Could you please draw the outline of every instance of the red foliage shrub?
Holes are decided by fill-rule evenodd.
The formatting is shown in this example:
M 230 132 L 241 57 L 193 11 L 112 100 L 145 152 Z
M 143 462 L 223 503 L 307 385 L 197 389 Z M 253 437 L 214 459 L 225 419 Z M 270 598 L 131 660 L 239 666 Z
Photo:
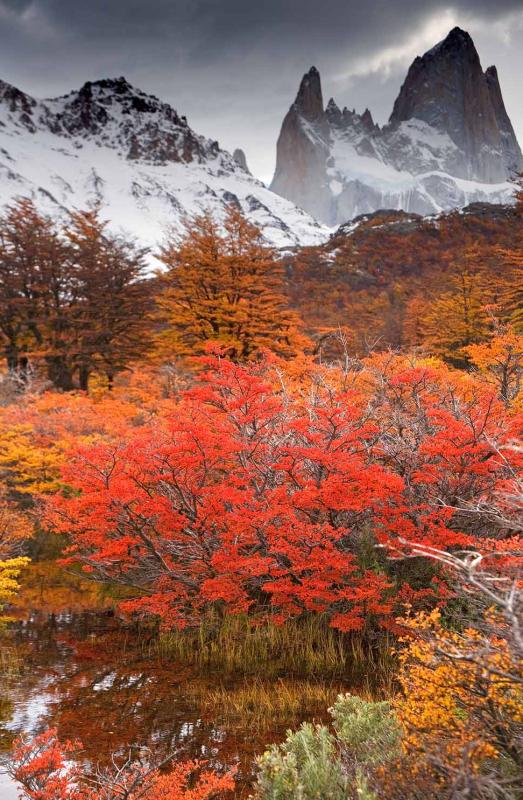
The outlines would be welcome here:
M 439 367 L 409 364 L 405 357 L 376 356 L 354 373 L 318 370 L 306 386 L 285 390 L 276 367 L 265 360 L 243 367 L 211 355 L 197 385 L 146 425 L 132 432 L 119 444 L 99 444 L 75 449 L 62 477 L 74 491 L 50 499 L 46 518 L 54 528 L 71 535 L 70 556 L 101 579 L 137 587 L 140 596 L 124 605 L 128 611 L 158 615 L 166 626 L 195 625 L 208 604 L 223 604 L 229 612 L 269 612 L 276 621 L 310 612 L 327 613 L 331 625 L 349 632 L 377 622 L 389 625 L 400 604 L 444 596 L 446 590 L 432 565 L 389 561 L 375 545 L 391 546 L 400 538 L 444 549 L 470 545 L 479 536 L 504 537 L 508 532 L 494 529 L 490 518 L 470 514 L 467 507 L 492 496 L 512 472 L 514 457 L 507 448 L 502 458 L 498 454 L 508 441 L 506 410 L 489 389 L 474 378 Z
M 195 761 L 176 763 L 166 772 L 161 772 L 156 766 L 129 760 L 116 765 L 110 770 L 98 771 L 83 767 L 70 759 L 81 750 L 81 743 L 67 741 L 62 744 L 58 741 L 56 729 L 50 729 L 30 739 L 22 737 L 15 741 L 8 765 L 8 773 L 20 785 L 21 797 L 25 800 L 135 800 L 216 800 L 234 788 L 234 781 L 231 774 L 220 775 L 203 769 L 201 764 Z

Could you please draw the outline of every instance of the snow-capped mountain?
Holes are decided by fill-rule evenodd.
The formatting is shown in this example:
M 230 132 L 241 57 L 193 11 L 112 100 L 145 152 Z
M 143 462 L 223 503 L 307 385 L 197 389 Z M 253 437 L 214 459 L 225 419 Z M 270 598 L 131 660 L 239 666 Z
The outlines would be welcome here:
M 385 208 L 425 214 L 431 214 L 477 202 L 506 203 L 514 191 L 508 180 L 523 168 L 523 157 L 505 108 L 495 67 L 489 67 L 484 73 L 472 39 L 465 31 L 455 27 L 446 38 L 411 65 L 387 125 L 380 129 L 367 108 L 361 115 L 346 108 L 341 110 L 332 98 L 324 110 L 320 76 L 315 66 L 303 77 L 296 99 L 285 117 L 277 145 L 277 165 L 271 189 L 295 203 L 326 224 L 335 225 L 362 214 Z
M 187 123 L 171 106 L 133 87 L 123 78 L 87 82 L 81 89 L 55 99 L 38 100 L 0 80 L 0 205 L 18 196 L 31 196 L 48 211 L 85 207 L 94 201 L 101 201 L 105 215 L 114 227 L 133 233 L 141 244 L 154 247 L 161 241 L 167 228 L 180 229 L 185 215 L 208 210 L 221 217 L 227 204 L 239 204 L 250 219 L 262 227 L 266 238 L 277 247 L 319 243 L 327 237 L 327 230 L 289 201 L 275 194 L 249 173 L 243 151 L 237 150 L 233 156 L 220 148 L 217 142 L 196 134 Z

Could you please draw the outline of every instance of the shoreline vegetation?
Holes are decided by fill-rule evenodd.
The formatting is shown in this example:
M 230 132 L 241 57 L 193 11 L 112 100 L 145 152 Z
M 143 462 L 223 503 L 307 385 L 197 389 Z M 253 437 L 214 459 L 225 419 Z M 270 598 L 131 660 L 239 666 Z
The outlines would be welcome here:
M 142 656 L 193 665 L 202 669 L 211 668 L 228 673 L 278 678 L 285 675 L 301 678 L 319 676 L 331 679 L 340 678 L 373 692 L 384 691 L 395 672 L 397 659 L 392 652 L 393 638 L 386 635 L 372 643 L 365 642 L 359 634 L 345 634 L 330 627 L 327 620 L 318 615 L 292 620 L 283 625 L 272 623 L 269 616 L 253 619 L 244 614 L 224 615 L 211 607 L 197 628 L 163 631 L 152 621 L 138 620 L 118 614 L 118 604 L 125 599 L 126 591 L 89 580 L 75 568 L 60 566 L 54 561 L 36 561 L 24 568 L 19 592 L 11 607 L 11 615 L 16 619 L 31 609 L 50 614 L 92 612 L 113 612 L 124 628 L 131 629 Z

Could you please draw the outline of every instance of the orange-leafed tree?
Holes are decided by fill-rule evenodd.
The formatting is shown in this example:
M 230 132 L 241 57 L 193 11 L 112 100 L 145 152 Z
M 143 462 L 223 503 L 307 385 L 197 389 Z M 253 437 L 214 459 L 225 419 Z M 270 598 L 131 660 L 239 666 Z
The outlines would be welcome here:
M 453 264 L 448 289 L 431 303 L 423 322 L 423 334 L 424 342 L 431 351 L 458 367 L 466 366 L 468 362 L 466 347 L 484 340 L 488 335 L 491 328 L 488 307 L 495 299 L 492 295 L 492 286 L 485 269 L 484 256 L 477 247 L 470 247 L 461 260 Z
M 516 800 L 520 797 L 523 775 L 523 597 L 521 585 L 521 518 L 514 519 L 514 537 L 500 548 L 485 556 L 475 550 L 453 554 L 414 545 L 413 552 L 443 565 L 452 576 L 460 596 L 467 597 L 467 605 L 409 617 L 403 621 L 408 633 L 400 658 L 399 684 L 401 691 L 394 703 L 401 729 L 403 755 L 381 775 L 383 795 L 408 800 L 431 796 L 442 798 L 471 797 L 485 800 L 504 797 Z
M 465 350 L 474 366 L 495 386 L 504 402 L 509 404 L 517 398 L 522 389 L 523 371 L 523 335 L 518 334 L 511 328 L 497 325 L 497 329 L 487 341 L 479 344 L 469 345 Z
M 151 294 L 151 281 L 146 279 L 145 251 L 138 248 L 132 241 L 110 233 L 99 208 L 71 213 L 64 233 L 69 244 L 72 269 L 78 283 L 78 295 L 72 315 L 77 349 L 75 361 L 79 388 L 86 390 L 93 372 L 104 375 L 111 386 L 116 375 L 145 353 L 149 347 L 152 323 L 149 317 Z
M 158 346 L 159 353 L 164 357 L 193 357 L 203 354 L 208 342 L 220 342 L 234 360 L 245 360 L 262 347 L 284 356 L 293 355 L 306 341 L 298 332 L 298 318 L 289 309 L 283 293 L 283 270 L 274 250 L 267 246 L 259 229 L 247 220 L 237 208 L 230 206 L 222 227 L 209 213 L 191 219 L 184 236 L 180 239 L 173 238 L 161 250 L 160 257 L 168 269 L 161 279 L 162 290 L 158 298 L 159 314 L 163 327 Z
M 502 304 L 505 319 L 509 322 L 517 333 L 523 333 L 523 241 L 520 237 L 520 245 L 516 241 L 510 249 L 504 249 L 499 251 L 499 256 L 505 271 L 505 278 L 503 283 Z
M 105 388 L 91 394 L 50 391 L 35 395 L 23 390 L 15 396 L 16 402 L 0 407 L 0 559 L 26 552 L 34 533 L 39 532 L 34 547 L 55 540 L 40 536 L 38 498 L 65 488 L 59 472 L 72 446 L 102 442 L 115 442 L 126 435 L 129 429 L 144 424 L 157 410 L 161 404 L 161 386 L 148 374 L 135 376 L 138 384 L 117 385 L 112 392 Z
M 26 540 L 32 537 L 33 533 L 33 525 L 31 519 L 16 506 L 13 502 L 8 500 L 0 492 L 0 559 L 20 553 L 23 550 Z

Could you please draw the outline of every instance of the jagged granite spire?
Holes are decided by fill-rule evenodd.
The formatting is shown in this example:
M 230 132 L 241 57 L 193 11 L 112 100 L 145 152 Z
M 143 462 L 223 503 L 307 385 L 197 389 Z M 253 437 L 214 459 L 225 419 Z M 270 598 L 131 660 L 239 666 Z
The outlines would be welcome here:
M 303 76 L 294 104 L 297 110 L 305 119 L 314 120 L 320 119 L 324 112 L 321 83 L 320 75 L 316 67 L 312 66 L 308 72 Z
M 314 65 L 302 78 L 296 98 L 285 116 L 277 143 L 277 156 L 275 173 L 270 189 L 288 199 L 297 198 L 292 201 L 303 208 L 308 208 L 310 213 L 318 219 L 328 218 L 330 199 L 326 177 L 326 163 L 329 153 L 329 116 L 333 110 L 331 104 L 327 113 L 324 110 L 320 74 Z M 309 136 L 312 129 L 315 133 L 313 139 Z
M 417 56 L 411 65 L 394 105 L 390 120 L 390 124 L 396 124 L 414 117 L 425 121 L 429 124 L 448 128 L 453 122 L 459 135 L 463 127 L 462 118 L 464 111 L 464 93 L 474 90 L 475 84 L 483 75 L 478 54 L 470 35 L 456 26 L 445 39 L 421 56 Z
M 364 126 L 370 133 L 375 127 L 372 115 L 369 109 L 367 107 L 364 112 L 361 116 L 361 121 Z
M 340 123 L 342 116 L 342 112 L 333 98 L 330 98 L 325 110 L 325 113 L 329 122 Z
M 233 153 L 233 158 L 236 163 L 246 172 L 250 175 L 252 175 L 248 167 L 246 156 L 244 151 L 240 148 L 236 148 Z
M 515 174 L 523 169 L 523 162 L 522 153 L 513 128 L 511 121 L 505 108 L 496 67 L 493 65 L 488 67 L 485 73 L 488 88 L 498 127 L 504 141 L 506 161 L 510 173 Z
M 397 98 L 390 119 L 390 124 L 394 127 L 407 120 L 420 119 L 436 130 L 447 134 L 460 150 L 453 172 L 456 176 L 489 182 L 504 181 L 514 167 L 521 168 L 521 153 L 505 109 L 495 69 L 484 73 L 473 41 L 468 33 L 456 26 L 445 39 L 422 56 L 415 59 Z

